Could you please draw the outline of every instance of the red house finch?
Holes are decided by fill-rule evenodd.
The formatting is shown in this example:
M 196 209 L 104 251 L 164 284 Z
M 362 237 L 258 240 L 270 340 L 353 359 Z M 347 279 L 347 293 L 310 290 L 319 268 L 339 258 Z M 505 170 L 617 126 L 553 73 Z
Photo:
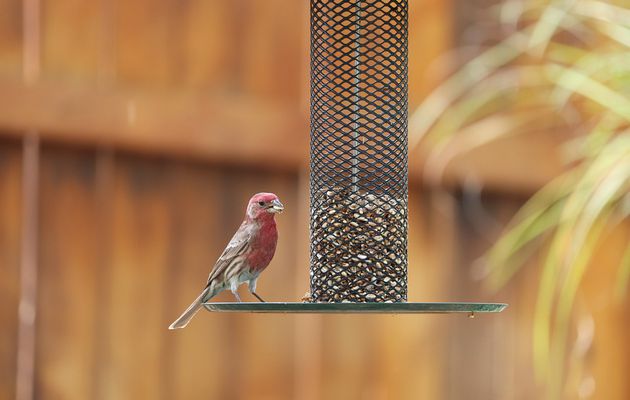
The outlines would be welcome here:
M 256 283 L 260 273 L 267 267 L 274 255 L 278 237 L 276 225 L 274 218 L 275 214 L 283 211 L 284 207 L 275 194 L 271 193 L 258 193 L 249 200 L 244 220 L 215 264 L 209 276 L 206 287 L 198 297 L 178 319 L 170 325 L 169 329 L 184 328 L 202 306 L 206 302 L 228 287 L 240 303 L 241 299 L 236 291 L 241 283 L 247 282 L 251 293 L 262 302 L 265 302 L 256 292 Z

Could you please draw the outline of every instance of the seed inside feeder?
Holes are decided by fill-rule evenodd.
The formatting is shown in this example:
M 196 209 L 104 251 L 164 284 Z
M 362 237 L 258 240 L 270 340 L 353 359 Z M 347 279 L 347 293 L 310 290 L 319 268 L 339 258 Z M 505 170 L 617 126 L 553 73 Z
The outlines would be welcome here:
M 406 300 L 406 242 L 400 229 L 406 227 L 407 219 L 405 201 L 385 195 L 378 195 L 358 191 L 350 194 L 347 190 L 325 190 L 319 198 L 319 203 L 312 208 L 312 229 L 311 236 L 313 245 L 311 283 L 311 302 L 337 302 L 341 299 L 354 302 L 397 302 Z

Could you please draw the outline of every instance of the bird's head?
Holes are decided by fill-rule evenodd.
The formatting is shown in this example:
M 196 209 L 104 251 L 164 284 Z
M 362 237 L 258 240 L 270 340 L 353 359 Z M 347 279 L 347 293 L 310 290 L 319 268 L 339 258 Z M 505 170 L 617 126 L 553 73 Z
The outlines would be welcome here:
M 280 213 L 284 210 L 284 206 L 276 195 L 272 193 L 258 193 L 253 196 L 248 203 L 247 214 L 250 219 L 257 219 L 265 217 L 273 217 L 273 214 Z

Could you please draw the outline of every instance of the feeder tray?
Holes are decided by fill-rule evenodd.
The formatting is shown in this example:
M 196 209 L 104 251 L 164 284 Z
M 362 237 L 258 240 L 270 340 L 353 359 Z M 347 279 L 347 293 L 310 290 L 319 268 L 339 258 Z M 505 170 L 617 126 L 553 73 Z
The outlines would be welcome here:
M 499 303 L 469 303 L 453 302 L 441 303 L 437 302 L 421 303 L 311 303 L 285 302 L 267 302 L 263 303 L 245 302 L 237 303 L 218 302 L 203 304 L 208 311 L 219 312 L 232 312 L 271 313 L 325 313 L 329 314 L 348 313 L 403 314 L 433 314 L 464 313 L 468 314 L 481 313 L 493 313 L 500 312 L 507 307 L 507 304 Z
M 507 305 L 495 303 L 407 303 L 408 163 L 408 65 L 408 0 L 310 0 L 311 25 L 310 172 L 310 302 L 294 303 L 205 303 L 208 311 L 225 312 L 296 313 L 475 313 L 502 311 Z

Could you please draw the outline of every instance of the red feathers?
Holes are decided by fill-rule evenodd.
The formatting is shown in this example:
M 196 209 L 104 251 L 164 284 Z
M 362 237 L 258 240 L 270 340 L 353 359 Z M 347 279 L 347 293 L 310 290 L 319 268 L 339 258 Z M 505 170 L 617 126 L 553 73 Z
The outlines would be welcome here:
M 251 269 L 259 272 L 265 269 L 270 262 L 274 255 L 278 237 L 275 220 L 271 216 L 271 218 L 260 219 L 257 234 L 251 239 L 250 252 L 247 258 L 248 263 Z

